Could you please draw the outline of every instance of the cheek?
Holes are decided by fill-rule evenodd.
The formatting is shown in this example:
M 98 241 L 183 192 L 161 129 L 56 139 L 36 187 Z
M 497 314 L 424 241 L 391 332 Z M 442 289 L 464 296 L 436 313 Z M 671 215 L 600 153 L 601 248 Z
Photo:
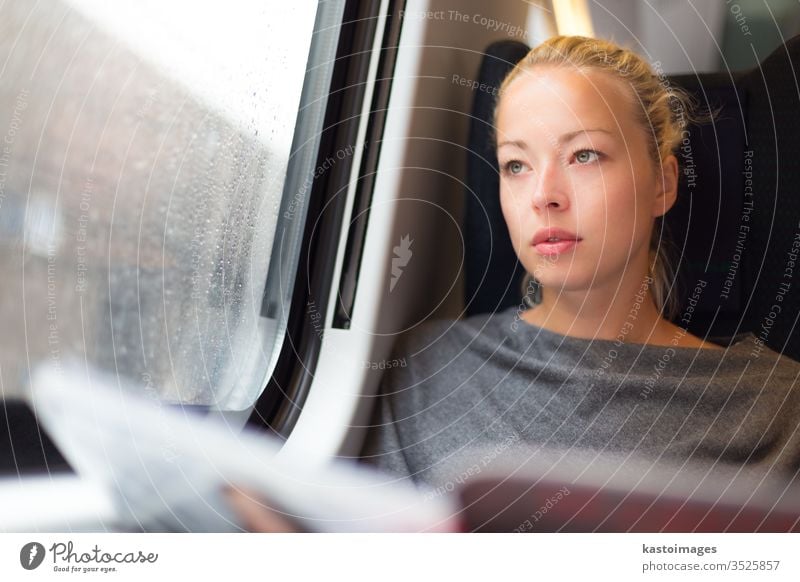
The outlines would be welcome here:
M 608 245 L 617 249 L 627 249 L 632 246 L 637 247 L 649 240 L 649 232 L 652 227 L 651 205 L 646 202 L 641 192 L 637 192 L 637 185 L 632 181 L 628 180 L 617 184 L 615 189 L 607 185 L 607 196 L 594 210 L 602 236 Z M 604 218 L 607 222 L 603 223 Z
M 609 227 L 626 229 L 633 224 L 635 218 L 642 215 L 643 207 L 641 198 L 637 199 L 637 185 L 629 176 L 621 177 L 607 176 L 605 181 L 598 188 L 602 195 L 591 200 L 592 207 L 587 209 L 592 216 L 603 217 L 609 221 Z
M 500 186 L 500 207 L 503 212 L 503 217 L 506 223 L 506 229 L 511 240 L 511 245 L 518 256 L 527 245 L 527 241 L 531 234 L 529 231 L 532 213 L 525 204 L 524 197 L 517 195 L 510 188 Z M 498 233 L 499 236 L 504 233 Z
M 518 243 L 525 219 L 525 217 L 519 205 L 519 201 L 507 187 L 501 185 L 500 198 L 500 202 L 501 208 L 512 243 L 515 249 L 518 248 Z

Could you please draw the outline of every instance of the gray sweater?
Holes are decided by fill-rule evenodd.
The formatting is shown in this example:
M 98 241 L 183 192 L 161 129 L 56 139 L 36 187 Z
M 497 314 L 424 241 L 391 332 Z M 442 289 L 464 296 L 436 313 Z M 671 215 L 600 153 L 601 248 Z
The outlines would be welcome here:
M 438 487 L 466 466 L 481 466 L 515 447 L 549 447 L 640 455 L 644 458 L 742 465 L 774 475 L 800 470 L 800 390 L 795 385 L 800 369 L 799 363 L 768 348 L 753 333 L 742 333 L 721 343 L 725 350 L 686 348 L 623 343 L 616 340 L 592 340 L 566 336 L 520 321 L 516 307 L 494 314 L 479 315 L 460 320 L 440 320 L 425 323 L 397 341 L 391 367 L 387 368 L 361 459 L 403 478 Z

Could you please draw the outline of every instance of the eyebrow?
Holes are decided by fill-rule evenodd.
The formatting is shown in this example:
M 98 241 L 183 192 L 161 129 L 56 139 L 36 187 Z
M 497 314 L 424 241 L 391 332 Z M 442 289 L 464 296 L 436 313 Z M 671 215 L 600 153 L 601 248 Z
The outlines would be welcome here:
M 580 134 L 594 132 L 601 132 L 610 135 L 613 133 L 608 130 L 603 128 L 594 128 L 592 129 L 583 129 L 570 132 L 563 134 L 558 140 L 559 144 L 563 144 L 570 141 Z M 498 143 L 497 149 L 507 145 L 512 145 L 520 148 L 521 149 L 527 149 L 527 143 L 523 140 L 509 140 Z

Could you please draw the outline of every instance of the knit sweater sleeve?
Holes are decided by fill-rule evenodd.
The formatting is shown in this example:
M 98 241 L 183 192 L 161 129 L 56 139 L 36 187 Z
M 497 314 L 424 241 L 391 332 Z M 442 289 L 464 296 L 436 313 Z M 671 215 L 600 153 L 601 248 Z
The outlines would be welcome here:
M 360 454 L 360 461 L 376 468 L 403 478 L 410 478 L 412 474 L 404 449 L 403 440 L 398 430 L 396 411 L 397 391 L 403 380 L 412 371 L 407 368 L 395 367 L 385 370 L 383 375 L 367 433 L 365 442 Z M 393 358 L 401 355 L 402 347 L 397 345 L 393 353 Z
M 393 378 L 396 374 L 394 370 L 387 370 L 383 378 L 380 389 L 378 399 L 375 405 L 364 445 L 361 452 L 361 461 L 376 468 L 403 478 L 410 478 L 412 473 L 405 454 L 401 436 L 397 428 L 392 392 Z

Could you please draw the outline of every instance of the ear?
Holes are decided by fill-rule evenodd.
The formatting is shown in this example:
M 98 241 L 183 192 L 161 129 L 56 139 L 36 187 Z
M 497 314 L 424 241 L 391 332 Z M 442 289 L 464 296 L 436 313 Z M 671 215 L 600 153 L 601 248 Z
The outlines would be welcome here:
M 677 200 L 678 178 L 678 165 L 677 158 L 671 154 L 665 158 L 661 168 L 661 175 L 657 177 L 657 195 L 654 200 L 653 211 L 653 216 L 657 217 L 665 214 L 670 210 Z

